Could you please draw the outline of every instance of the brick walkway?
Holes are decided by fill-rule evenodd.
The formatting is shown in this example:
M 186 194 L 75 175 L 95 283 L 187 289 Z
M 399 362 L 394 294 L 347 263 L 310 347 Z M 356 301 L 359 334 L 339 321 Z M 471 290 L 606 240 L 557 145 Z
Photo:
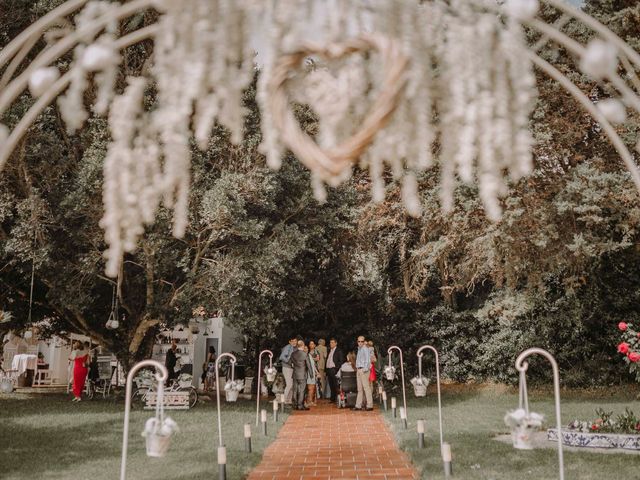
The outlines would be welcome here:
M 346 409 L 340 410 L 327 402 L 322 402 L 310 411 L 296 412 L 290 417 L 280 431 L 278 437 L 265 451 L 262 461 L 248 476 L 248 480 L 302 480 L 354 480 L 417 479 L 418 476 L 407 455 L 399 450 L 394 438 L 379 412 L 354 412 Z

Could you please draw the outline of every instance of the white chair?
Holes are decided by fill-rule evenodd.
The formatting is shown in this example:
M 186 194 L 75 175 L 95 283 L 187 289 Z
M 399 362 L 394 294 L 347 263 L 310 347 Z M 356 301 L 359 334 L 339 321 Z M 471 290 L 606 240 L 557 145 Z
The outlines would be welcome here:
M 44 386 L 48 386 L 52 385 L 52 381 L 51 370 L 47 369 L 36 369 L 34 374 L 33 385 L 35 387 Z

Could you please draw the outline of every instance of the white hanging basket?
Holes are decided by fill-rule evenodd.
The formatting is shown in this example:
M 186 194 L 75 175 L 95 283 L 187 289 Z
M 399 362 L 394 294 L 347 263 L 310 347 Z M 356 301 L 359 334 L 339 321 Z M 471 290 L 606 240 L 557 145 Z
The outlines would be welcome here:
M 171 436 L 169 435 L 162 435 L 155 433 L 148 433 L 146 436 L 146 450 L 147 456 L 159 458 L 160 457 L 164 457 L 169 449 Z
M 512 428 L 511 433 L 513 445 L 515 449 L 529 450 L 533 450 L 532 440 L 532 436 L 539 428 L 528 425 L 521 425 L 516 427 Z
M 0 393 L 8 394 L 13 392 L 14 386 L 12 380 L 8 378 L 4 378 L 0 380 Z
M 429 384 L 429 380 L 425 377 L 413 377 L 410 382 L 414 389 L 414 393 L 416 397 L 425 397 L 427 392 L 427 388 Z
M 236 402 L 238 399 L 239 395 L 239 391 L 235 390 L 225 390 L 226 401 L 229 402 Z
M 384 375 L 386 379 L 387 380 L 392 381 L 395 379 L 395 375 L 396 369 L 392 366 L 388 366 L 384 368 Z
M 264 372 L 266 376 L 266 378 L 268 382 L 272 382 L 276 379 L 277 372 L 276 368 L 272 367 L 270 368 L 265 368 Z
M 532 439 L 534 433 L 538 431 L 542 426 L 543 416 L 534 412 L 526 412 L 524 409 L 520 408 L 508 413 L 505 417 L 505 424 L 510 427 L 513 445 L 515 449 L 529 450 L 533 449 Z

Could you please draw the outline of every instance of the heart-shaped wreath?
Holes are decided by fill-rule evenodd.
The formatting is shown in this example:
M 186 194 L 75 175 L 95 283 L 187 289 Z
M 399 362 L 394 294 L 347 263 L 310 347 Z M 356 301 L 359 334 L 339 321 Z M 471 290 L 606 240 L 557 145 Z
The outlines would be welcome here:
M 332 183 L 332 179 L 341 178 L 341 174 L 355 163 L 372 142 L 377 132 L 387 124 L 396 108 L 401 94 L 406 84 L 406 71 L 409 60 L 402 52 L 398 43 L 394 40 L 378 34 L 364 34 L 342 42 L 323 45 L 313 43 L 305 43 L 298 50 L 282 56 L 275 64 L 269 84 L 269 105 L 275 126 L 279 131 L 283 142 L 303 164 L 323 180 Z M 300 68 L 308 57 L 314 56 L 329 60 L 338 60 L 357 53 L 366 53 L 371 51 L 378 52 L 382 57 L 385 70 L 379 94 L 358 130 L 338 145 L 326 150 L 322 148 L 302 130 L 289 107 L 288 83 L 292 80 L 292 72 Z

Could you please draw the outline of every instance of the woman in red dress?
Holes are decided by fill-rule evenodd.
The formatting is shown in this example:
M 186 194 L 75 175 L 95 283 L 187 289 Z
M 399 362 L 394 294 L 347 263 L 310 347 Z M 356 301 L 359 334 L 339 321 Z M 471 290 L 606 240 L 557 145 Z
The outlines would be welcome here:
M 75 349 L 73 350 L 69 359 L 74 362 L 73 367 L 73 391 L 74 397 L 72 401 L 81 402 L 81 394 L 83 390 L 88 371 L 89 361 L 89 352 L 85 351 L 84 346 L 82 342 L 74 342 Z

